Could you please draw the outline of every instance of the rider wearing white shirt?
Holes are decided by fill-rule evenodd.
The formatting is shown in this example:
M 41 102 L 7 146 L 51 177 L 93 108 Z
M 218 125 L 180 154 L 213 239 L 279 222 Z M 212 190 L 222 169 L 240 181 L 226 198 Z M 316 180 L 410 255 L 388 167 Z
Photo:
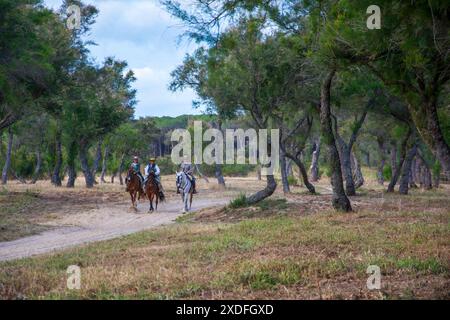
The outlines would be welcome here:
M 158 187 L 161 194 L 163 192 L 163 188 L 161 182 L 160 174 L 160 170 L 158 166 L 155 162 L 156 159 L 155 158 L 151 158 L 150 157 L 149 162 L 144 169 L 145 179 L 144 185 L 145 185 L 148 179 L 150 172 L 153 171 L 155 175 L 155 179 L 158 185 Z
M 191 182 L 193 187 L 193 193 L 195 194 L 197 193 L 196 188 L 196 180 L 193 174 L 194 168 L 194 167 L 190 162 L 187 156 L 185 156 L 180 166 L 181 170 L 186 174 L 188 178 Z M 177 190 L 177 193 L 179 193 L 179 190 Z

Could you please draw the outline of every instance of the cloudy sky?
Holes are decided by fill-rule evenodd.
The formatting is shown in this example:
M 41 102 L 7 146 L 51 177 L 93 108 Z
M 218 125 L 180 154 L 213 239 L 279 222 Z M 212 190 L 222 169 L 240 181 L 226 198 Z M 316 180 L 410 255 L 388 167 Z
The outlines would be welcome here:
M 88 38 L 99 44 L 90 48 L 93 55 L 100 64 L 106 56 L 113 56 L 118 59 L 126 60 L 131 68 L 135 73 L 137 80 L 134 87 L 138 90 L 138 97 L 139 102 L 136 108 L 136 117 L 145 116 L 174 116 L 184 114 L 192 114 L 202 112 L 192 108 L 192 101 L 196 95 L 190 90 L 180 93 L 172 93 L 167 88 L 170 78 L 170 72 L 181 63 L 186 53 L 193 51 L 194 45 L 184 41 L 180 44 L 178 36 L 183 32 L 179 22 L 168 15 L 160 5 L 158 0 L 84 0 L 84 3 L 96 5 L 100 12 Z M 62 0 L 43 0 L 48 7 L 56 9 L 60 7 Z

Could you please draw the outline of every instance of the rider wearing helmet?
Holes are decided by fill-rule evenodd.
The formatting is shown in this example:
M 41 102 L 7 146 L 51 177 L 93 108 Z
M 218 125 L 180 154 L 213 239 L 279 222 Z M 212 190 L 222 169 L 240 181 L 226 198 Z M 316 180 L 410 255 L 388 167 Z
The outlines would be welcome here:
M 196 188 L 196 180 L 194 176 L 193 175 L 194 168 L 192 164 L 190 162 L 188 158 L 188 156 L 184 156 L 183 162 L 181 163 L 180 167 L 181 169 L 186 175 L 191 182 L 193 187 L 193 193 L 195 194 L 197 193 Z M 177 193 L 180 193 L 179 189 L 177 189 Z
M 156 159 L 153 157 L 152 156 L 149 160 L 149 162 L 146 166 L 144 171 L 145 177 L 144 184 L 144 188 L 148 179 L 150 172 L 154 171 L 156 182 L 157 182 L 160 195 L 161 196 L 163 196 L 163 188 L 161 182 L 160 174 L 160 170 L 157 164 L 156 163 Z
M 140 179 L 141 187 L 142 188 L 143 186 L 144 178 L 142 175 L 140 168 L 139 158 L 136 156 L 133 157 L 133 161 L 130 166 L 130 167 L 135 173 L 139 178 Z M 129 179 L 129 177 L 126 178 Z

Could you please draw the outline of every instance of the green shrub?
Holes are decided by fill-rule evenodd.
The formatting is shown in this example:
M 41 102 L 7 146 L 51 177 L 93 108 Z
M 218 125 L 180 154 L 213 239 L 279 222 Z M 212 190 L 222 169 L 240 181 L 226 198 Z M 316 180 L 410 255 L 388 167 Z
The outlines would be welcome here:
M 389 165 L 388 165 L 384 167 L 383 172 L 383 176 L 386 181 L 387 181 L 391 180 L 392 174 L 392 167 Z
M 293 176 L 288 176 L 287 181 L 288 179 L 288 184 L 294 186 L 298 186 L 299 184 L 298 185 L 298 180 Z
M 245 207 L 248 205 L 246 195 L 242 193 L 235 198 L 236 199 L 231 200 L 228 206 L 228 207 L 233 209 Z

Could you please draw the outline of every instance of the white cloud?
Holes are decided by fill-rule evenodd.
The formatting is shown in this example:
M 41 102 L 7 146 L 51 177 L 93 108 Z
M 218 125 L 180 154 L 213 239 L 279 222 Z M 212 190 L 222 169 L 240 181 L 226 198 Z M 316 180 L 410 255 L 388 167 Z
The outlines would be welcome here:
M 139 101 L 136 107 L 136 116 L 149 116 L 176 115 L 200 112 L 192 109 L 192 101 L 195 97 L 195 93 L 190 89 L 183 92 L 172 93 L 167 88 L 170 81 L 170 72 L 176 68 L 181 63 L 186 52 L 193 51 L 191 45 L 186 44 L 182 46 L 177 46 L 177 38 L 182 30 L 174 26 L 180 24 L 175 20 L 160 7 L 158 0 L 83 0 L 84 3 L 95 5 L 100 11 L 96 24 L 92 26 L 91 34 L 87 38 L 95 42 L 99 45 L 91 47 L 91 53 L 100 64 L 106 56 L 112 56 L 118 59 L 127 61 L 129 68 L 133 70 L 137 79 L 134 86 L 138 91 L 137 97 Z M 45 3 L 55 9 L 61 6 L 62 0 L 45 0 Z

